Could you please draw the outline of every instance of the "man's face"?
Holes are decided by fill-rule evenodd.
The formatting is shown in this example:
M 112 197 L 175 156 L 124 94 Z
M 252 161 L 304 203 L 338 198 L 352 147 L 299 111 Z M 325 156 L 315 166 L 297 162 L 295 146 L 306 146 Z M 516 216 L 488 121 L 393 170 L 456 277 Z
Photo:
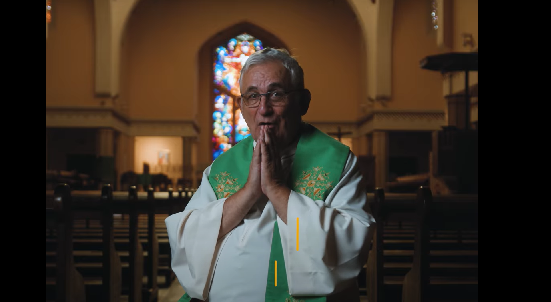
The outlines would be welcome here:
M 261 97 L 260 103 L 255 107 L 247 107 L 241 99 L 242 114 L 249 127 L 254 140 L 256 140 L 260 137 L 261 126 L 266 125 L 268 129 L 273 135 L 279 148 L 284 148 L 293 140 L 298 133 L 301 119 L 301 114 L 300 105 L 297 98 L 298 93 L 292 93 L 287 96 L 287 105 L 274 107 L 265 97 Z M 284 66 L 279 62 L 268 62 L 251 66 L 243 75 L 241 85 L 241 94 L 244 95 L 251 92 L 264 93 L 278 89 L 282 89 L 286 91 L 292 90 L 290 78 L 288 73 Z

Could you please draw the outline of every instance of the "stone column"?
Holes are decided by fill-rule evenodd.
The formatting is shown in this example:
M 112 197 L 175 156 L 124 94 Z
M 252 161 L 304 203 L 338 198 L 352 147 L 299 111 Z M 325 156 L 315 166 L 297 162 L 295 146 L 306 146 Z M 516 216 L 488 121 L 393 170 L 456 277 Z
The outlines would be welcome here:
M 183 170 L 183 177 L 186 182 L 188 181 L 191 183 L 186 184 L 185 187 L 190 187 L 192 186 L 194 176 L 193 175 L 192 152 L 195 139 L 194 137 L 183 137 L 183 161 L 182 163 L 183 167 L 182 172 Z
M 375 158 L 375 186 L 380 188 L 387 189 L 386 184 L 388 180 L 388 154 L 389 150 L 388 143 L 388 132 L 384 131 L 374 131 L 373 136 L 373 151 Z
M 128 135 L 124 133 L 117 133 L 115 141 L 116 145 L 116 156 L 115 160 L 117 176 L 117 184 L 119 184 L 118 190 L 121 190 L 127 192 L 130 184 L 123 185 L 120 183 L 123 174 L 131 171 L 135 173 L 138 169 L 135 165 L 134 159 L 135 147 L 135 137 Z M 131 182 L 135 182 L 135 180 L 128 180 Z
M 46 170 L 48 170 L 48 132 L 49 132 L 47 127 L 46 130 Z
M 101 184 L 109 183 L 115 185 L 116 180 L 115 169 L 115 135 L 114 130 L 106 128 L 100 128 L 97 132 L 97 136 L 96 153 L 97 157 L 96 168 L 96 176 L 101 178 Z
M 197 188 L 202 177 L 202 172 L 204 171 L 197 171 L 196 166 L 197 168 L 197 161 L 198 161 L 197 157 L 198 143 L 197 138 L 194 137 L 193 142 L 191 153 L 192 153 L 191 163 L 192 167 L 192 186 L 193 188 Z
M 99 129 L 98 128 L 97 137 L 97 143 L 96 154 L 99 156 L 114 156 L 114 132 L 112 129 L 103 128 Z
M 361 135 L 353 138 L 353 150 L 352 150 L 356 156 L 369 155 L 368 152 L 368 140 L 366 135 Z
M 127 191 L 129 188 L 122 188 L 120 181 L 123 174 L 129 171 L 134 171 L 133 153 L 133 149 L 130 145 L 131 141 L 129 137 L 125 134 L 120 132 L 116 132 L 114 140 L 115 148 L 115 159 L 116 185 L 116 189 L 120 191 L 121 190 Z
M 466 119 L 466 110 L 465 97 L 462 93 L 461 95 L 450 95 L 445 97 L 447 101 L 448 108 L 447 113 L 448 126 L 452 126 L 458 129 L 466 129 L 465 121 Z

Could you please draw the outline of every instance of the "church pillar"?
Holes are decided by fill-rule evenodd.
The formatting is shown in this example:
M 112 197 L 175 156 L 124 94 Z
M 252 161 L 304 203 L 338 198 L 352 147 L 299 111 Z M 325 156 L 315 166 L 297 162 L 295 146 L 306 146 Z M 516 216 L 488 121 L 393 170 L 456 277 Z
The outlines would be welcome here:
M 99 156 L 114 156 L 114 131 L 111 129 L 107 129 L 101 128 L 103 129 L 98 129 L 97 136 L 97 145 L 96 154 Z
M 96 152 L 97 157 L 96 170 L 96 176 L 102 180 L 99 181 L 103 184 L 109 183 L 115 185 L 115 140 L 115 134 L 113 129 L 102 128 L 98 129 L 96 139 L 97 137 Z
M 46 170 L 48 170 L 48 132 L 49 132 L 47 127 L 46 130 Z
M 192 151 L 191 149 L 192 156 L 191 161 L 192 159 L 192 186 L 193 188 L 197 188 L 202 177 L 202 172 L 204 171 L 198 171 L 196 170 L 198 158 L 197 160 L 197 153 L 198 145 L 197 138 L 194 138 L 193 140 Z
M 126 179 L 125 184 L 121 184 L 122 175 L 128 172 L 132 172 L 136 173 L 136 169 L 134 160 L 135 156 L 135 137 L 119 132 L 116 137 L 115 141 L 116 147 L 115 161 L 116 173 L 117 177 L 116 181 L 119 186 L 117 187 L 119 191 L 128 191 L 130 183 L 134 183 L 135 180 L 131 180 L 126 177 L 124 178 Z
M 464 94 L 460 94 L 458 95 L 449 95 L 445 97 L 447 101 L 447 116 L 448 126 L 452 126 L 458 129 L 466 129 L 466 103 Z
M 375 186 L 386 190 L 386 184 L 388 180 L 388 154 L 389 150 L 388 143 L 388 132 L 384 131 L 374 131 L 373 136 L 373 151 L 375 158 Z
M 115 188 L 120 191 L 122 187 L 120 182 L 122 174 L 131 170 L 132 165 L 129 165 L 128 158 L 129 151 L 128 141 L 129 143 L 128 137 L 124 134 L 120 132 L 115 132 L 114 140 L 115 150 L 114 159 L 115 157 Z
M 355 155 L 358 156 L 368 155 L 368 140 L 366 135 L 361 135 L 353 138 L 353 150 L 352 150 Z
M 193 165 L 192 161 L 193 153 L 193 149 L 195 138 L 193 137 L 183 137 L 183 168 L 184 188 L 193 186 L 193 179 L 194 177 L 193 172 Z

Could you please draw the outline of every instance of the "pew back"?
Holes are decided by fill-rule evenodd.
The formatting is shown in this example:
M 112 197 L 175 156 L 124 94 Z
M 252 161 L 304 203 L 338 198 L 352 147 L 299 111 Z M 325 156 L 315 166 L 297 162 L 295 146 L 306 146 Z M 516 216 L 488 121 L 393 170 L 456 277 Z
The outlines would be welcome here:
M 430 231 L 455 231 L 459 232 L 468 231 L 478 231 L 478 195 L 471 195 L 457 194 L 449 196 L 437 196 L 435 200 L 429 187 L 422 186 L 418 189 L 416 202 L 417 222 L 415 228 L 414 250 L 413 265 L 410 271 L 406 274 L 403 285 L 402 296 L 402 302 L 414 302 L 429 301 L 431 280 L 430 269 L 430 255 L 431 251 L 430 236 Z
M 68 185 L 60 185 L 71 202 L 70 207 L 65 207 L 66 219 L 72 227 L 73 221 L 78 218 L 86 219 L 86 229 L 90 228 L 88 219 L 101 221 L 102 234 L 99 241 L 103 243 L 101 251 L 102 272 L 100 284 L 101 290 L 96 290 L 93 296 L 102 301 L 119 301 L 121 297 L 122 278 L 121 273 L 121 260 L 114 246 L 113 231 L 113 214 L 127 215 L 129 219 L 127 226 L 128 230 L 128 267 L 130 279 L 129 283 L 125 285 L 128 289 L 128 301 L 156 301 L 158 296 L 157 274 L 159 262 L 159 245 L 155 227 L 155 213 L 162 213 L 170 214 L 183 210 L 191 197 L 191 190 L 178 189 L 178 197 L 173 197 L 173 191 L 163 192 L 155 192 L 151 189 L 146 192 L 137 192 L 136 187 L 130 187 L 128 192 L 113 192 L 110 185 L 105 185 L 102 189 L 101 193 L 97 191 L 71 191 Z M 57 224 L 51 221 L 59 214 L 54 209 L 57 189 L 46 193 L 47 215 L 47 229 L 51 230 Z M 144 250 L 138 234 L 138 217 L 142 213 L 147 215 L 147 233 L 146 246 L 147 257 L 144 264 Z M 73 244 L 58 244 L 56 253 L 57 259 L 72 259 L 72 257 L 60 257 L 60 255 L 73 255 Z M 66 274 L 58 277 L 55 283 L 72 282 L 79 279 Z M 60 242 L 64 238 L 72 240 L 73 234 L 68 235 L 67 232 L 56 230 L 57 236 L 56 240 Z M 69 297 L 67 293 L 59 293 L 55 298 Z M 63 267 L 57 263 L 54 267 L 58 273 L 65 270 L 57 270 Z M 144 285 L 144 270 L 147 276 L 147 281 Z M 47 260 L 48 256 L 48 234 L 47 236 Z M 48 259 L 47 261 L 47 284 L 48 280 Z M 80 301 L 75 298 L 68 301 Z M 74 272 L 79 273 L 72 265 Z
M 432 271 L 443 276 L 449 276 L 450 285 L 443 285 L 438 289 L 446 287 L 457 288 L 452 282 L 456 282 L 455 274 L 467 276 L 477 269 L 477 263 L 473 263 L 477 257 L 477 251 L 471 250 L 477 246 L 477 233 L 478 225 L 478 195 L 457 194 L 431 197 L 429 188 L 424 188 L 415 194 L 389 193 L 378 187 L 372 194 L 368 194 L 368 203 L 377 222 L 371 249 L 366 267 L 366 288 L 369 301 L 398 301 L 407 296 L 410 302 L 412 296 L 418 296 L 422 285 L 428 283 L 430 259 L 434 260 Z M 430 257 L 430 244 L 438 250 Z M 430 207 L 425 207 L 425 200 L 430 202 Z M 464 253 L 469 257 L 462 257 Z M 421 270 L 424 275 L 420 276 Z M 458 261 L 459 258 L 466 258 Z

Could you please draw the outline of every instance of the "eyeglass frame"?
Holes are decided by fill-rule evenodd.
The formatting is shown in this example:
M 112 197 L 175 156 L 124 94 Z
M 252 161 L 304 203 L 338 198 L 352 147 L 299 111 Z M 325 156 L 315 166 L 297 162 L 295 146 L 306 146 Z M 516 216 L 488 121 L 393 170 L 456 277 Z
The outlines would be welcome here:
M 274 90 L 264 93 L 256 93 L 260 95 L 258 103 L 254 105 L 249 105 L 245 104 L 245 106 L 249 108 L 253 108 L 259 106 L 262 96 L 264 96 L 266 100 L 272 102 L 269 96 L 271 94 L 275 92 L 278 92 L 278 90 Z M 306 89 L 298 89 L 296 90 L 286 91 L 282 90 L 285 94 L 284 99 L 286 99 L 291 93 L 296 92 L 301 92 L 305 90 Z M 244 103 L 246 103 L 245 99 L 246 99 L 244 95 L 242 93 L 240 96 Z M 276 104 L 272 103 L 272 106 L 284 106 L 287 104 L 275 105 Z

